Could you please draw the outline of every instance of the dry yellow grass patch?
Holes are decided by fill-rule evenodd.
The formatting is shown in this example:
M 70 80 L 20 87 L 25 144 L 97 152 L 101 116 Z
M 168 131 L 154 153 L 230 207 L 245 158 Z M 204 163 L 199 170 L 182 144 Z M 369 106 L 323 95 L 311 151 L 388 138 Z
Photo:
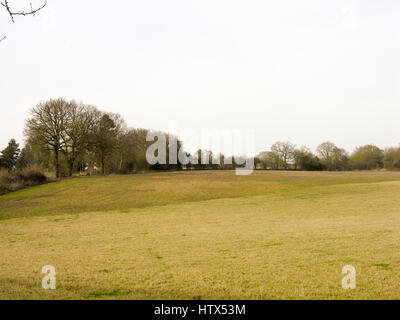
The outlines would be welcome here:
M 364 176 L 362 183 L 319 183 L 325 178 L 311 173 L 273 173 L 283 180 L 281 191 L 242 197 L 187 202 L 133 209 L 128 212 L 113 211 L 25 217 L 0 221 L 0 299 L 263 299 L 400 299 L 400 181 L 374 182 L 374 174 Z M 47 292 L 41 288 L 41 268 L 45 265 L 54 265 L 57 272 L 57 290 Z M 342 266 L 352 264 L 357 270 L 357 290 L 346 291 L 341 288 Z M 334 179 L 356 179 L 345 174 L 337 174 Z M 298 188 L 285 183 L 288 174 Z M 393 175 L 393 181 L 399 178 Z M 256 176 L 249 179 L 260 179 Z

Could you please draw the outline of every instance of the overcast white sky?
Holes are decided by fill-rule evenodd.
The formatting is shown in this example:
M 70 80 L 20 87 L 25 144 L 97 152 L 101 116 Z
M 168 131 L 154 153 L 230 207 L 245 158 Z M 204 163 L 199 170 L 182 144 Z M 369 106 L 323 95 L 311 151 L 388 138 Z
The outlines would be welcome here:
M 0 12 L 0 36 L 6 33 L 7 39 L 0 44 L 0 150 L 13 138 L 23 142 L 22 131 L 28 110 L 41 100 L 62 97 L 96 105 L 103 110 L 120 113 L 130 126 L 167 130 L 170 121 L 176 121 L 181 128 L 200 128 L 256 129 L 256 151 L 267 150 L 277 139 L 314 148 L 323 141 L 330 140 L 350 151 L 357 146 L 371 142 L 382 147 L 400 144 L 400 2 L 395 0 L 328 1 L 292 0 L 269 1 L 263 0 L 124 0 L 114 1 L 92 0 L 48 0 L 48 7 L 34 17 L 18 18 L 13 25 L 5 12 Z

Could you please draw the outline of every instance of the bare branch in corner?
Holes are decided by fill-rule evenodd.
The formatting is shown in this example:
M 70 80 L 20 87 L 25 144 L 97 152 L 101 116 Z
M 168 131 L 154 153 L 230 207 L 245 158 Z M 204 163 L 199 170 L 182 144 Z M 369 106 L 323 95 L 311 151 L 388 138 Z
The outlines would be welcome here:
M 13 11 L 11 7 L 10 8 L 9 0 L 3 0 L 5 1 L 0 3 L 7 11 L 11 18 L 12 22 L 16 22 L 14 20 L 14 16 L 18 16 L 18 15 L 22 16 L 33 15 L 44 8 L 47 4 L 47 0 L 44 0 L 44 2 L 42 6 L 35 8 L 33 8 L 31 1 L 30 4 L 30 10 L 28 11 Z M 5 38 L 1 39 L 4 40 L 4 39 Z

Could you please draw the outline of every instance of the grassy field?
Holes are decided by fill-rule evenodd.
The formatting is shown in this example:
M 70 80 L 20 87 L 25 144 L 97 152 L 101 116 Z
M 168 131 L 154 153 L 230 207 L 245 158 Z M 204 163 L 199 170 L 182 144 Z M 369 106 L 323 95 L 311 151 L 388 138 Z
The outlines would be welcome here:
M 390 172 L 256 172 L 250 176 L 235 176 L 232 171 L 210 172 L 155 173 L 139 175 L 77 178 L 23 190 L 0 197 L 0 299 L 296 299 L 400 299 L 400 173 Z M 349 264 L 357 269 L 357 287 L 354 291 L 341 289 L 342 267 Z M 57 289 L 46 291 L 41 286 L 43 265 L 53 265 L 57 272 Z

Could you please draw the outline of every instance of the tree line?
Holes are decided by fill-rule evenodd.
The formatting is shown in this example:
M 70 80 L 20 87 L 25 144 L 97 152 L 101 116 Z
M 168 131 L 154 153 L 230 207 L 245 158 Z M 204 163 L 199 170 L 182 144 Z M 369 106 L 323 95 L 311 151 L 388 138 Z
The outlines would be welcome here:
M 225 158 L 223 154 L 214 155 L 211 151 L 199 150 L 192 155 L 186 154 L 192 158 L 199 159 L 204 158 L 208 159 L 207 164 L 195 161 L 188 164 L 161 164 L 149 165 L 146 159 L 146 152 L 152 142 L 145 140 L 150 130 L 129 128 L 124 120 L 120 115 L 101 111 L 94 106 L 84 104 L 59 98 L 46 101 L 38 104 L 30 110 L 30 115 L 26 122 L 24 131 L 25 145 L 21 151 L 17 142 L 13 138 L 0 155 L 0 166 L 10 171 L 36 166 L 47 172 L 54 172 L 56 177 L 71 176 L 78 171 L 87 174 L 106 174 L 117 173 L 122 174 L 148 170 L 180 170 L 185 169 L 200 170 L 234 169 L 241 166 L 235 163 L 235 157 L 230 165 L 225 163 Z M 297 147 L 289 142 L 278 142 L 273 144 L 269 151 L 263 152 L 254 158 L 255 169 L 292 170 L 308 170 L 312 171 L 323 170 L 335 171 L 354 170 L 368 170 L 385 168 L 390 169 L 400 169 L 400 147 L 387 148 L 383 150 L 373 145 L 367 145 L 359 147 L 351 154 L 331 142 L 325 142 L 318 146 L 316 155 L 307 147 Z M 178 145 L 179 150 L 184 143 L 171 135 L 165 134 L 168 138 L 174 138 Z
M 146 138 L 148 130 L 142 129 L 129 129 L 120 115 L 113 113 L 102 112 L 94 106 L 84 104 L 59 98 L 40 103 L 30 110 L 30 117 L 26 122 L 24 133 L 26 140 L 26 144 L 20 155 L 20 162 L 26 164 L 39 164 L 47 169 L 53 169 L 57 178 L 61 176 L 70 176 L 77 171 L 83 171 L 92 173 L 99 172 L 103 174 L 116 173 L 126 173 L 135 170 L 143 170 L 147 167 L 145 158 L 145 154 L 148 144 Z
M 48 172 L 53 172 L 56 178 L 70 176 L 77 172 L 89 174 L 109 174 L 116 173 L 123 174 L 151 170 L 179 170 L 184 168 L 181 164 L 161 164 L 149 165 L 146 159 L 146 151 L 152 143 L 146 140 L 150 130 L 129 128 L 123 118 L 118 114 L 100 111 L 97 107 L 60 98 L 39 103 L 29 111 L 30 116 L 26 121 L 24 130 L 25 142 L 25 147 L 21 151 L 19 146 L 13 138 L 0 155 L 0 167 L 12 171 L 34 166 L 39 167 Z M 166 136 L 169 149 L 169 141 L 177 141 L 179 151 L 182 145 L 181 141 L 169 134 L 158 132 L 153 133 Z
M 325 142 L 319 145 L 316 150 L 316 155 L 308 148 L 304 146 L 299 148 L 289 142 L 277 142 L 271 146 L 270 151 L 260 153 L 255 159 L 256 167 L 264 169 L 274 169 L 318 171 L 326 170 L 331 171 L 360 170 L 370 170 L 386 168 L 387 169 L 400 169 L 400 147 L 391 147 L 383 150 L 376 146 L 370 144 L 358 147 L 350 154 L 345 150 L 337 146 L 331 142 Z

